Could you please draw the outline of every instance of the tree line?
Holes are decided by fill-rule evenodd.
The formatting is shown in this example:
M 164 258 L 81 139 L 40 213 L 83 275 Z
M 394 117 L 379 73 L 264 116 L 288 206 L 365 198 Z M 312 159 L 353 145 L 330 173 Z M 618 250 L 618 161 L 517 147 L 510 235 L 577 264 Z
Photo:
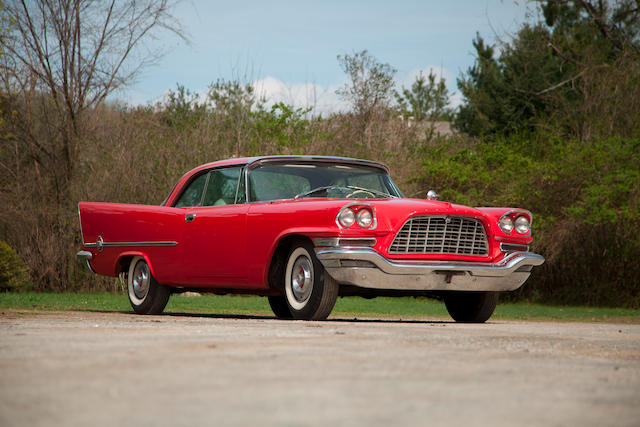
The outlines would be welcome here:
M 271 104 L 259 96 L 250 81 L 218 79 L 199 97 L 180 84 L 156 105 L 128 106 L 108 99 L 160 56 L 146 48 L 149 38 L 163 30 L 184 38 L 181 26 L 172 16 L 173 5 L 169 0 L 111 1 L 40 0 L 0 2 L 0 202 L 0 241 L 0 288 L 21 287 L 12 272 L 29 275 L 32 288 L 37 290 L 116 289 L 115 282 L 85 274 L 75 263 L 74 255 L 81 243 L 76 208 L 78 200 L 160 203 L 181 174 L 198 164 L 232 156 L 297 153 L 363 157 L 386 162 L 405 192 L 419 198 L 433 187 L 450 201 L 474 205 L 516 205 L 534 212 L 534 249 L 544 254 L 548 261 L 513 298 L 547 302 L 640 307 L 640 241 L 636 238 L 640 223 L 640 1 L 534 1 L 540 20 L 523 23 L 514 35 L 489 44 L 479 33 L 472 42 L 476 62 L 456 80 L 464 103 L 453 110 L 444 79 L 435 73 L 419 74 L 410 87 L 395 87 L 395 69 L 364 50 L 336 57 L 348 80 L 336 93 L 350 105 L 349 111 L 320 116 L 312 108 L 299 108 L 282 102 Z M 434 121 L 451 120 L 457 133 L 445 137 L 434 131 Z M 418 126 L 407 126 L 408 117 Z

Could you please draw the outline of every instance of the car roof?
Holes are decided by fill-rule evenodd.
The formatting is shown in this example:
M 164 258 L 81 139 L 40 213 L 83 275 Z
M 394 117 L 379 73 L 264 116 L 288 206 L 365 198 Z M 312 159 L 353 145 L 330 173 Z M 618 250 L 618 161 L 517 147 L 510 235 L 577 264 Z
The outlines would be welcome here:
M 271 156 L 263 156 L 235 158 L 217 161 L 201 165 L 188 172 L 186 175 L 191 175 L 205 169 L 217 167 L 240 165 L 248 165 L 253 168 L 266 163 L 276 163 L 290 161 L 315 163 L 319 162 L 326 163 L 334 163 L 360 165 L 378 168 L 384 170 L 386 173 L 390 173 L 388 167 L 382 163 L 373 161 L 346 157 L 332 156 L 300 155 L 273 155 Z
M 373 167 L 382 170 L 388 174 L 389 170 L 387 166 L 378 162 L 353 158 L 334 156 L 294 155 L 273 155 L 271 156 L 263 156 L 251 157 L 233 158 L 207 163 L 199 166 L 189 171 L 180 178 L 162 204 L 166 205 L 169 201 L 171 204 L 176 197 L 178 192 L 193 176 L 211 168 L 242 165 L 248 165 L 249 168 L 257 167 L 264 164 L 285 162 L 289 161 L 296 162 L 323 163 L 334 163 Z

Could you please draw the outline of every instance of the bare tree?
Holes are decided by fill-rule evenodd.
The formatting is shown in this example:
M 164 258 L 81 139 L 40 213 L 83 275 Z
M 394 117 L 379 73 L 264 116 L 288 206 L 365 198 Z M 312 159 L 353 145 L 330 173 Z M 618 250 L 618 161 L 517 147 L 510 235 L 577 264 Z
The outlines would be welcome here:
M 392 66 L 378 62 L 376 58 L 370 55 L 366 50 L 350 55 L 338 55 L 337 59 L 341 67 L 350 80 L 341 88 L 336 90 L 336 94 L 352 104 L 353 110 L 360 122 L 361 129 L 363 133 L 375 112 L 388 106 L 393 92 L 394 83 L 393 79 L 396 71 Z
M 170 0 L 11 0 L 0 4 L 0 22 L 7 22 L 9 26 L 0 41 L 3 53 L 0 57 L 0 77 L 3 105 L 11 104 L 12 126 L 11 132 L 15 137 L 15 142 L 52 181 L 58 198 L 63 196 L 66 185 L 72 177 L 82 146 L 86 141 L 86 113 L 103 103 L 109 94 L 131 82 L 142 69 L 157 61 L 162 55 L 161 51 L 148 49 L 144 43 L 161 31 L 167 31 L 185 39 L 180 26 L 170 13 L 173 6 Z

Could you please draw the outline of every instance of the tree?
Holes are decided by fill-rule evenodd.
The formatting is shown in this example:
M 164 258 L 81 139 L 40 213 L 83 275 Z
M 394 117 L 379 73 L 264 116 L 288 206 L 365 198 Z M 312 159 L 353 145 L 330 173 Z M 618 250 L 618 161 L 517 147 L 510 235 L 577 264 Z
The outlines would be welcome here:
M 429 120 L 433 121 L 442 119 L 448 115 L 449 94 L 445 84 L 445 80 L 441 77 L 436 83 L 436 76 L 431 70 L 426 78 L 421 70 L 410 89 L 402 87 L 402 93 L 395 92 L 395 96 L 398 104 L 398 109 L 405 118 L 411 117 L 417 121 Z
M 145 68 L 159 59 L 162 52 L 142 49 L 144 43 L 159 31 L 166 30 L 183 38 L 180 27 L 170 14 L 171 6 L 170 0 L 93 1 L 89 0 L 16 0 L 3 5 L 1 9 L 2 19 L 11 23 L 10 27 L 0 42 L 4 54 L 0 58 L 0 82 L 5 102 L 12 104 L 12 130 L 21 149 L 52 182 L 54 195 L 59 199 L 64 197 L 66 186 L 73 175 L 83 144 L 87 143 L 87 113 L 104 102 L 111 93 L 129 83 Z
M 233 130 L 235 143 L 234 155 L 237 157 L 241 154 L 248 130 L 248 125 L 251 119 L 252 109 L 263 110 L 265 100 L 258 97 L 252 84 L 250 83 L 241 83 L 239 79 L 228 81 L 220 79 L 209 86 L 208 95 L 208 100 L 212 105 L 214 114 L 225 123 L 224 128 Z
M 105 108 L 105 101 L 110 94 L 134 80 L 141 70 L 157 61 L 164 52 L 149 48 L 145 43 L 163 31 L 182 37 L 180 26 L 171 15 L 172 0 L 11 0 L 0 3 L 0 25 L 4 26 L 0 40 L 0 111 L 3 119 L 0 123 L 0 205 L 0 237 L 16 249 L 29 265 L 37 289 L 66 289 L 73 274 L 80 274 L 72 255 L 80 237 L 75 207 L 78 200 L 86 196 L 86 181 L 95 179 L 90 158 L 94 154 L 111 148 L 97 145 L 105 123 L 97 119 L 118 109 Z M 78 169 L 86 173 L 78 180 Z M 109 140 L 109 144 L 116 145 L 118 141 Z
M 396 70 L 388 64 L 384 64 L 379 62 L 365 50 L 350 55 L 338 55 L 337 59 L 342 69 L 348 76 L 348 82 L 336 92 L 341 98 L 351 103 L 354 113 L 361 118 L 365 127 L 375 111 L 389 105 L 394 84 L 393 80 Z
M 465 101 L 458 114 L 456 125 L 460 130 L 475 135 L 514 131 L 520 129 L 534 130 L 539 128 L 586 141 L 599 133 L 629 135 L 640 132 L 638 121 L 634 119 L 640 106 L 640 6 L 637 1 L 624 0 L 613 3 L 604 0 L 596 2 L 585 1 L 551 0 L 537 2 L 544 15 L 544 21 L 524 24 L 511 40 L 505 42 L 499 41 L 500 54 L 496 56 L 495 46 L 487 45 L 479 35 L 474 42 L 476 62 L 457 82 Z

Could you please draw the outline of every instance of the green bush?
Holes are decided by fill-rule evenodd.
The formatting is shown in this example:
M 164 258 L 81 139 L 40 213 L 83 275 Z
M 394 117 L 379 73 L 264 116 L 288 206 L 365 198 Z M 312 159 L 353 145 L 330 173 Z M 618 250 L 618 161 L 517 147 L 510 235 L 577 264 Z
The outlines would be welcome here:
M 0 239 L 0 290 L 5 291 L 27 290 L 31 288 L 30 278 L 28 269 L 21 257 L 16 253 L 14 249 L 5 242 Z
M 534 133 L 515 135 L 477 142 L 464 137 L 452 138 L 422 147 L 422 169 L 416 180 L 423 187 L 435 188 L 448 201 L 476 206 L 498 206 L 527 208 L 533 212 L 533 250 L 543 254 L 548 262 L 535 270 L 527 284 L 510 297 L 543 302 L 640 308 L 640 242 L 637 234 L 640 229 L 640 140 L 631 138 L 611 138 L 589 142 L 567 141 Z

